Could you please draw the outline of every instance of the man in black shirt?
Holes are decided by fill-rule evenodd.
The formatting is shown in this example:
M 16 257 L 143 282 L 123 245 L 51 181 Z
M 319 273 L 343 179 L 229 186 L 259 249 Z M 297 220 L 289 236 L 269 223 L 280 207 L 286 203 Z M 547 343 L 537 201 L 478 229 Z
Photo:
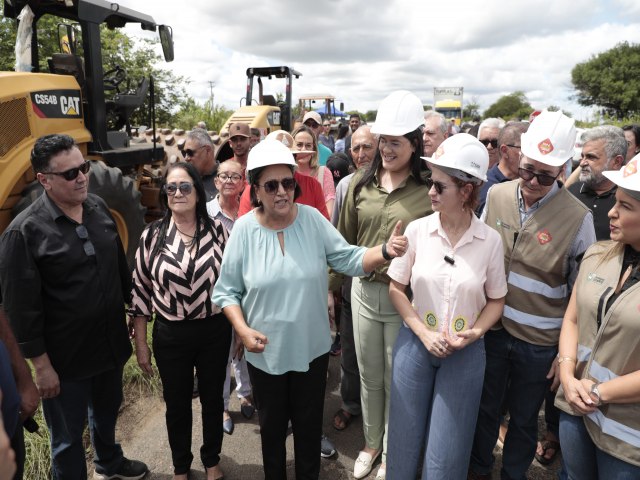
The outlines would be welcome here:
M 610 236 L 608 212 L 616 202 L 615 194 L 617 187 L 601 173 L 606 170 L 619 170 L 624 163 L 627 150 L 627 144 L 622 128 L 606 125 L 586 130 L 581 137 L 583 144 L 580 164 L 581 170 L 579 181 L 569 186 L 568 190 L 592 210 L 597 241 L 608 240 Z
M 144 463 L 125 459 L 119 444 L 115 442 L 115 427 L 122 396 L 122 368 L 131 354 L 124 305 L 130 294 L 130 274 L 114 222 L 103 200 L 87 192 L 90 166 L 71 137 L 64 135 L 47 135 L 37 140 L 31 155 L 32 167 L 45 191 L 33 204 L 14 219 L 0 239 L 0 281 L 4 306 L 23 354 L 34 365 L 35 381 L 43 401 L 43 410 L 52 441 L 52 468 L 56 479 L 87 478 L 85 454 L 81 439 L 87 415 L 94 449 L 95 479 L 140 479 L 149 471 Z

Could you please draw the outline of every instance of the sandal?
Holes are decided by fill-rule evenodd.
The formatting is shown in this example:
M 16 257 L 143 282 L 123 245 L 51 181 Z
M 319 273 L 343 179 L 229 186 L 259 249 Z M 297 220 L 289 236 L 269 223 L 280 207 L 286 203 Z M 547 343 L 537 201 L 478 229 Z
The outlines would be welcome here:
M 561 449 L 560 443 L 558 441 L 550 440 L 543 440 L 539 443 L 543 451 L 542 455 L 536 453 L 535 458 L 539 463 L 546 466 L 552 464 L 555 460 L 557 455 Z M 552 450 L 553 454 L 549 457 L 545 456 L 548 450 Z
M 336 430 L 340 431 L 344 430 L 348 427 L 352 420 L 354 415 L 351 414 L 343 409 L 339 409 L 334 416 L 333 426 Z

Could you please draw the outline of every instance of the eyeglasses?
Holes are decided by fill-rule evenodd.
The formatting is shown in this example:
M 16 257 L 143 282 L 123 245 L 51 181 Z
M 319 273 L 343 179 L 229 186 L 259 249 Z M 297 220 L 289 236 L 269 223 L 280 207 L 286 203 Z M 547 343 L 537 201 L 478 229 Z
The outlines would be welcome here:
M 194 185 L 190 182 L 180 182 L 179 186 L 175 183 L 168 183 L 163 186 L 163 190 L 166 194 L 170 196 L 174 196 L 177 192 L 179 190 L 181 194 L 185 196 L 191 194 Z
M 224 183 L 228 181 L 231 181 L 231 183 L 235 184 L 239 182 L 242 178 L 242 176 L 238 174 L 232 174 L 230 175 L 225 173 L 221 173 L 217 175 L 217 177 L 220 181 Z
M 94 246 L 88 237 L 88 231 L 84 225 L 78 225 L 75 230 L 79 238 L 84 241 L 83 246 L 86 256 L 95 256 L 95 250 Z
M 355 153 L 358 153 L 361 149 L 367 151 L 373 149 L 373 144 L 364 143 L 363 144 L 353 145 L 351 147 L 351 151 Z
M 559 175 L 560 171 L 556 176 L 554 176 L 544 173 L 536 173 L 530 170 L 523 168 L 518 168 L 518 176 L 526 181 L 530 181 L 535 177 L 541 186 L 551 186 Z
M 479 140 L 486 148 L 490 144 L 494 150 L 495 149 L 498 147 L 498 140 L 496 139 L 481 139 L 483 140 Z
M 182 150 L 182 154 L 184 158 L 193 157 L 195 156 L 196 152 L 205 147 L 207 145 L 203 145 L 199 147 L 198 147 L 195 149 L 184 149 Z
M 256 186 L 264 188 L 265 193 L 271 195 L 277 194 L 280 184 L 286 192 L 290 192 L 294 190 L 297 184 L 293 177 L 289 177 L 281 180 L 271 180 L 266 182 L 262 185 L 258 185 Z
M 331 125 L 329 124 L 323 124 L 324 127 L 328 127 Z
M 80 172 L 86 175 L 90 169 L 90 161 L 86 161 L 78 167 L 72 168 L 62 172 L 46 172 L 44 173 L 62 176 L 65 180 L 70 181 L 75 180 L 78 176 Z
M 308 120 L 304 125 L 312 129 L 315 129 L 319 127 L 320 125 L 316 122 L 312 120 Z
M 437 193 L 437 194 L 441 194 L 450 187 L 449 186 L 438 181 L 435 181 L 430 178 L 426 179 L 426 184 L 429 190 L 433 187 L 434 187 Z
M 520 145 L 506 144 L 504 145 L 511 148 L 521 149 L 521 146 Z

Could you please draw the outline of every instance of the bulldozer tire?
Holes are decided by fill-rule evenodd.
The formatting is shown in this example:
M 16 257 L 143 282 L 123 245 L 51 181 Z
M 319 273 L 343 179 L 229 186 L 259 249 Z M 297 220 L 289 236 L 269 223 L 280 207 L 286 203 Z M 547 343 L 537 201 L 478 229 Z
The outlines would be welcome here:
M 145 227 L 144 217 L 146 209 L 141 204 L 141 194 L 136 188 L 133 180 L 124 176 L 119 169 L 106 166 L 102 161 L 91 161 L 91 173 L 89 185 L 89 192 L 100 196 L 106 203 L 115 221 L 127 258 L 129 266 L 133 268 L 135 260 L 135 255 L 141 235 Z
M 129 266 L 133 270 L 135 259 L 135 254 L 141 234 L 145 226 L 144 216 L 146 210 L 141 204 L 141 193 L 135 189 L 135 184 L 130 178 L 123 176 L 119 169 L 109 167 L 100 161 L 91 161 L 91 169 L 89 185 L 89 192 L 100 196 L 106 203 L 115 221 L 127 258 Z M 43 193 L 43 188 L 39 182 L 35 181 L 27 186 L 23 191 L 21 200 L 12 209 L 13 218 L 34 202 Z

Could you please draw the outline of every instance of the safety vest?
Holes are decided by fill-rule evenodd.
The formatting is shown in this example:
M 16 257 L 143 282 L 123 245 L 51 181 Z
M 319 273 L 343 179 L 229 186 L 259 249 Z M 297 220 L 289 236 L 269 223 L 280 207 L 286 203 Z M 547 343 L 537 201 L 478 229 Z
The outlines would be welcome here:
M 604 382 L 640 370 L 640 283 L 636 284 L 621 294 L 605 314 L 605 307 L 620 280 L 623 254 L 604 260 L 613 241 L 595 243 L 585 254 L 576 283 L 577 293 L 578 350 L 575 377 L 579 379 L 587 378 L 597 382 Z M 640 467 L 640 402 L 621 404 L 604 404 L 594 412 L 584 417 L 585 425 L 592 440 L 598 448 L 613 456 Z M 561 386 L 556 397 L 556 406 L 570 415 L 576 415 L 565 399 Z M 598 319 L 602 322 L 598 330 Z
M 498 231 L 503 241 L 508 288 L 502 320 L 502 324 L 510 334 L 526 342 L 543 346 L 557 346 L 562 320 L 569 300 L 569 290 L 565 268 L 568 253 L 582 223 L 589 210 L 563 187 L 548 201 L 539 207 L 521 226 L 518 195 L 518 180 L 494 185 L 491 190 L 486 223 Z

